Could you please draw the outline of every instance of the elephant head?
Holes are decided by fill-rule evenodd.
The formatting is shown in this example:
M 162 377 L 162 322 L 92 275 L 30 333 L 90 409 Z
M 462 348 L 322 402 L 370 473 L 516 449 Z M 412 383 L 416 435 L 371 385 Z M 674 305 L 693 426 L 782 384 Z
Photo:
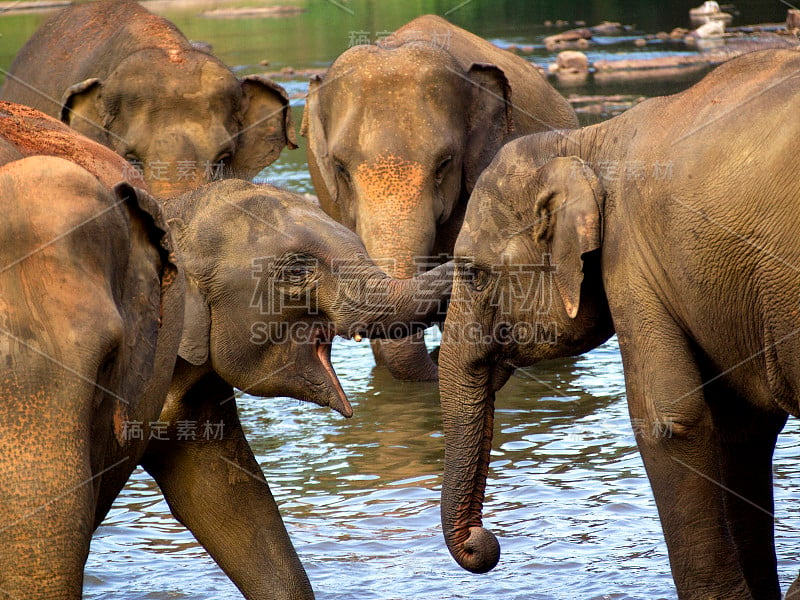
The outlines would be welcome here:
M 534 135 L 507 144 L 480 178 L 472 194 L 464 224 L 455 246 L 456 268 L 453 296 L 444 328 L 440 357 L 441 379 L 440 384 L 445 436 L 445 466 L 441 508 L 444 537 L 451 553 L 461 566 L 473 572 L 485 572 L 496 566 L 500 548 L 494 535 L 482 527 L 481 515 L 491 448 L 495 395 L 517 367 L 528 366 L 543 359 L 580 354 L 600 344 L 614 333 L 600 274 L 599 258 L 603 237 L 604 189 L 595 174 L 578 157 L 554 158 L 539 168 L 520 157 L 532 154 L 524 149 Z
M 256 396 L 290 396 L 333 408 L 348 417 L 353 413 L 329 360 L 333 336 L 352 337 L 402 337 L 428 326 L 443 315 L 450 288 L 451 266 L 450 262 L 411 280 L 390 279 L 370 260 L 357 236 L 328 217 L 317 206 L 291 192 L 234 180 L 214 183 L 169 202 L 166 207 L 187 278 L 186 320 L 179 356 L 199 368 L 213 369 L 227 383 Z M 252 254 L 242 254 L 242 248 L 249 248 Z
M 430 256 L 449 254 L 461 224 L 466 199 L 476 179 L 513 128 L 510 105 L 510 86 L 501 68 L 477 62 L 466 69 L 444 49 L 429 43 L 407 43 L 394 46 L 358 46 L 340 55 L 324 78 L 311 80 L 301 132 L 308 137 L 308 158 L 310 171 L 323 210 L 360 236 L 370 256 L 394 277 L 407 278 L 422 270 Z M 403 379 L 436 379 L 437 373 L 421 339 L 389 343 L 382 356 L 394 376 Z
M 212 180 L 234 176 L 249 179 L 275 160 L 284 146 L 296 147 L 288 99 L 285 90 L 264 76 L 250 75 L 238 80 L 227 67 L 212 56 L 193 49 L 148 48 L 134 53 L 120 61 L 106 78 L 91 77 L 73 84 L 62 95 L 60 117 L 62 121 L 88 137 L 113 149 L 140 170 L 154 194 L 160 197 L 171 197 Z

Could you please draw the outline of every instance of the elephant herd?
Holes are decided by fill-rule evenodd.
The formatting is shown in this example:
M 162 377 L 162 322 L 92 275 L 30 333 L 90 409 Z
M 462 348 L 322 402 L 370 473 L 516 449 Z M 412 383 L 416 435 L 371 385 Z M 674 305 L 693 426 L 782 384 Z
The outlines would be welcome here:
M 298 600 L 315 596 L 238 418 L 234 387 L 257 397 L 286 395 L 353 414 L 329 359 L 333 337 L 372 338 L 374 358 L 400 380 L 440 380 L 445 459 L 441 509 L 444 539 L 455 560 L 468 571 L 487 572 L 499 562 L 499 543 L 481 522 L 492 444 L 495 396 L 516 369 L 547 359 L 584 353 L 617 334 L 622 355 L 630 414 L 657 505 L 679 598 L 779 599 L 771 474 L 773 446 L 789 415 L 800 414 L 800 264 L 800 169 L 797 164 L 800 51 L 763 50 L 729 61 L 682 94 L 648 100 L 604 123 L 580 129 L 569 103 L 526 61 L 434 16 L 420 16 L 377 45 L 352 47 L 310 84 L 300 132 L 308 138 L 308 166 L 320 204 L 279 188 L 247 182 L 296 142 L 287 94 L 265 76 L 236 77 L 228 67 L 132 0 L 103 0 L 69 7 L 48 20 L 18 53 L 0 93 L 0 196 L 3 202 L 0 291 L 0 591 L 12 597 L 80 598 L 91 537 L 137 464 L 153 476 L 172 510 L 247 598 Z M 422 343 L 421 329 L 444 321 L 438 366 Z M 218 425 L 213 435 L 180 436 L 181 422 Z M 800 595 L 800 577 L 786 596 Z

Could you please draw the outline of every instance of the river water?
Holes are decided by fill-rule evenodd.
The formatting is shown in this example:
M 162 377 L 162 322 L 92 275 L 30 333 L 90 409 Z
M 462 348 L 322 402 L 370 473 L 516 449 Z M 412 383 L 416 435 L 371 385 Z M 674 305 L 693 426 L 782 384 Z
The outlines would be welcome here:
M 675 597 L 656 510 L 627 416 L 623 375 L 615 338 L 603 346 L 577 359 L 550 362 L 518 372 L 497 396 L 496 433 L 485 507 L 485 524 L 497 534 L 503 551 L 499 567 L 484 576 L 466 573 L 451 559 L 442 541 L 438 510 L 442 464 L 442 437 L 436 385 L 397 382 L 374 366 L 368 344 L 338 340 L 332 358 L 356 412 L 349 421 L 331 411 L 291 399 L 239 398 L 241 419 L 320 600 L 446 600 L 462 598 L 493 600 L 671 599 Z M 559 30 L 543 26 L 544 20 L 585 20 L 589 26 L 606 19 L 637 26 L 626 38 L 600 38 L 588 52 L 591 58 L 658 56 L 681 51 L 655 42 L 639 49 L 632 42 L 643 34 L 688 25 L 688 3 L 616 2 L 539 2 L 483 0 L 459 1 L 382 2 L 313 0 L 298 3 L 306 12 L 287 19 L 214 20 L 197 16 L 204 6 L 177 7 L 165 1 L 154 6 L 174 20 L 190 38 L 210 42 L 218 56 L 244 74 L 268 70 L 324 68 L 354 40 L 381 36 L 420 14 L 435 12 L 501 45 L 534 45 L 527 58 L 544 66 L 554 58 L 542 45 L 542 38 Z M 137 471 L 96 533 L 86 571 L 86 598 L 233 600 L 242 597 L 192 536 L 173 519 L 157 487 L 145 472 Z M 780 439 L 775 462 L 776 530 L 780 575 L 784 591 L 800 567 L 800 511 L 795 505 L 800 480 L 798 424 L 792 419 Z M 0 66 L 6 69 L 17 49 L 42 21 L 42 14 L 0 16 Z M 259 178 L 302 192 L 312 192 L 302 150 L 287 152 Z M 680 81 L 624 83 L 615 86 L 567 89 L 563 93 L 630 94 L 643 97 L 678 91 L 693 82 L 683 77 Z M 736 24 L 783 20 L 786 7 L 779 0 L 740 3 Z M 282 82 L 293 97 L 296 125 L 300 120 L 306 79 L 299 77 Z M 427 338 L 434 347 L 439 332 L 431 330 Z M 611 115 L 582 116 L 584 123 Z

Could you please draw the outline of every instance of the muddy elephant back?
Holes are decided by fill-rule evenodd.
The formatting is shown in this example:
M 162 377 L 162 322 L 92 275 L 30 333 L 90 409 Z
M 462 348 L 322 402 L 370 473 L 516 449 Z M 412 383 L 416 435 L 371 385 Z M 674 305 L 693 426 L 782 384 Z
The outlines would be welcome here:
M 473 64 L 486 63 L 495 65 L 503 71 L 510 85 L 516 136 L 554 129 L 578 128 L 578 120 L 569 102 L 551 86 L 535 66 L 519 56 L 498 47 L 490 42 L 435 15 L 425 15 L 415 19 L 396 31 L 387 41 L 391 46 L 421 41 L 446 50 L 456 59 L 464 70 L 468 71 Z
M 139 172 L 120 156 L 108 148 L 81 135 L 55 119 L 37 110 L 22 105 L 0 101 L 0 165 L 22 157 L 38 155 L 45 155 L 63 158 L 79 165 L 97 177 L 108 189 L 121 181 L 125 181 L 137 187 L 147 190 L 147 186 Z

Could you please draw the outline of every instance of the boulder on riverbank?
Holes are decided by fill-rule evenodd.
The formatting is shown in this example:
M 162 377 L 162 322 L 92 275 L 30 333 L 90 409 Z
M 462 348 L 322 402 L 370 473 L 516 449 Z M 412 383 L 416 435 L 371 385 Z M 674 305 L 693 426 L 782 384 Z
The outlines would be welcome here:
M 706 1 L 699 7 L 690 9 L 689 14 L 692 25 L 696 27 L 711 23 L 720 23 L 724 25 L 730 25 L 733 19 L 733 15 L 723 11 L 717 2 L 713 1 Z

